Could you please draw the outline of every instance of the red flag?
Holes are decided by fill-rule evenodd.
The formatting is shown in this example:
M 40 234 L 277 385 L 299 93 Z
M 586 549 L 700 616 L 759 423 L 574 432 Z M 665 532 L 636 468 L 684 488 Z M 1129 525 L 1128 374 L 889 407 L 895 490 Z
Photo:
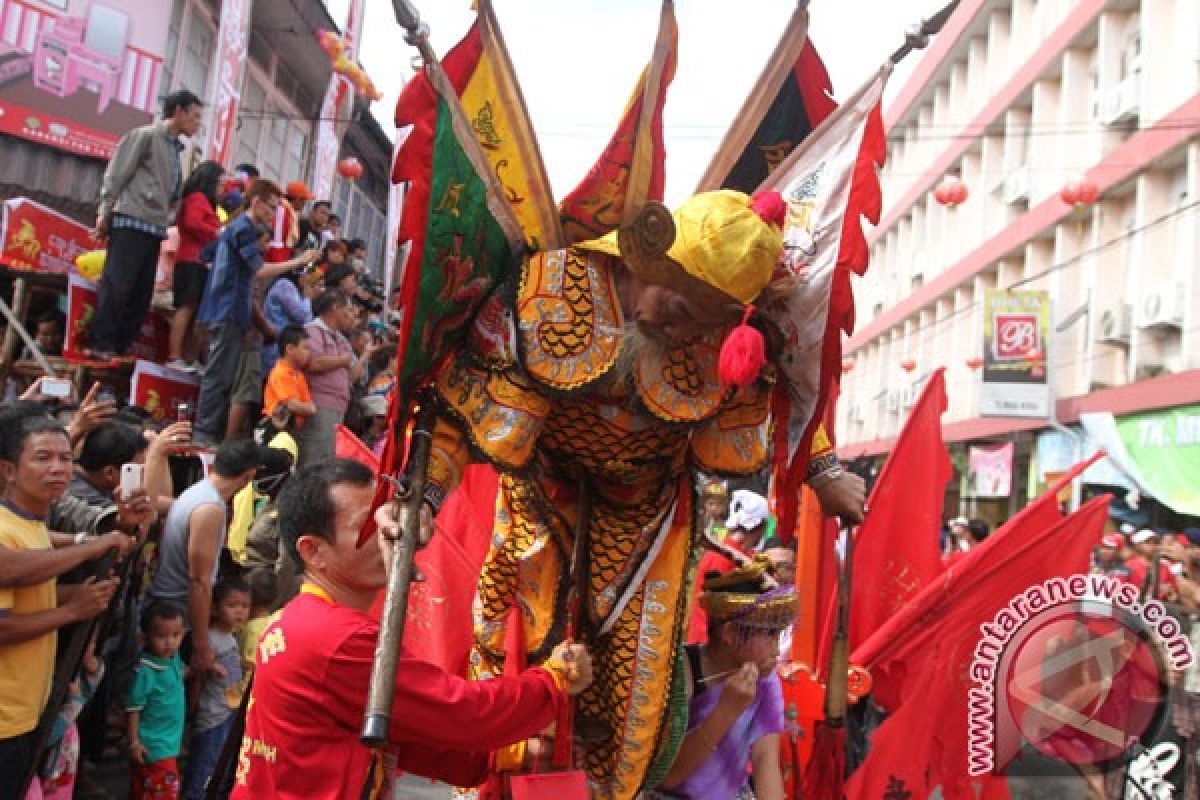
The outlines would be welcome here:
M 672 0 L 664 0 L 658 34 L 651 60 L 641 77 L 615 133 L 598 160 L 577 188 L 562 201 L 559 208 L 567 242 L 574 243 L 604 235 L 626 221 L 648 200 L 662 201 L 665 182 L 665 148 L 663 136 L 663 111 L 667 90 L 674 76 L 677 58 L 677 29 Z
M 932 373 L 885 463 L 867 503 L 869 511 L 855 538 L 853 576 L 855 586 L 870 587 L 870 592 L 857 592 L 851 611 L 849 638 L 851 650 L 863 642 L 941 572 L 938 532 L 945 488 L 954 471 L 941 436 L 940 418 L 947 407 L 943 367 Z
M 498 476 L 489 465 L 471 465 L 465 470 L 462 482 L 447 498 L 435 521 L 435 534 L 428 546 L 417 553 L 416 564 L 423 580 L 411 585 L 404 645 L 407 652 L 439 666 L 451 674 L 465 676 L 472 639 L 472 605 L 478 579 L 488 550 L 493 525 Z
M 370 468 L 374 473 L 379 474 L 379 460 L 375 453 L 357 436 L 347 428 L 340 424 L 335 426 L 335 456 L 340 459 L 346 459 L 357 461 Z
M 1101 536 L 1107 515 L 1108 497 L 1097 498 L 1071 516 L 1061 519 L 1052 493 L 1038 500 L 997 532 L 959 565 L 907 606 L 925 609 L 919 617 L 905 616 L 911 627 L 897 631 L 888 626 L 876 633 L 896 637 L 902 644 L 873 661 L 871 666 L 899 667 L 912 678 L 906 682 L 899 706 L 872 737 L 872 752 L 847 783 L 848 798 L 877 798 L 891 796 L 926 797 L 938 785 L 948 800 L 973 799 L 972 781 L 983 784 L 991 797 L 1003 796 L 1002 778 L 971 779 L 968 775 L 969 690 L 972 684 L 971 665 L 981 636 L 980 629 L 1014 598 L 1045 580 L 1086 572 L 1092 550 Z
M 1058 492 L 1102 456 L 1101 452 L 1074 467 L 1042 495 L 1019 512 L 981 544 L 969 551 L 966 557 L 946 568 L 937 581 L 929 585 L 867 639 L 852 650 L 850 663 L 870 668 L 873 679 L 875 700 L 887 710 L 894 711 L 903 697 L 912 695 L 903 685 L 906 674 L 918 674 L 927 663 L 937 637 L 935 621 L 945 613 L 945 609 L 959 602 L 961 592 L 982 575 L 989 576 L 1012 556 L 1012 551 L 1037 533 L 1055 525 L 1062 517 L 1057 500 Z

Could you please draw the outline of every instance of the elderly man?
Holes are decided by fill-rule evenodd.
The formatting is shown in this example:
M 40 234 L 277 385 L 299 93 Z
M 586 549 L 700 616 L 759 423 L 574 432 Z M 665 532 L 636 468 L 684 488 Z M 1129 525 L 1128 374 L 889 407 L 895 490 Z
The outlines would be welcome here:
M 542 662 L 572 626 L 579 637 L 594 644 L 599 680 L 580 696 L 576 724 L 594 797 L 626 800 L 662 781 L 674 758 L 685 713 L 681 642 L 687 618 L 686 576 L 693 559 L 692 469 L 720 477 L 745 476 L 769 463 L 768 402 L 774 371 L 768 367 L 738 390 L 722 384 L 717 356 L 727 336 L 745 319 L 760 325 L 753 306 L 766 287 L 784 247 L 778 223 L 761 216 L 744 193 L 721 191 L 694 196 L 674 214 L 675 237 L 655 235 L 663 220 L 661 207 L 649 207 L 621 233 L 529 258 L 509 292 L 499 291 L 482 307 L 468 344 L 439 369 L 434 382 L 441 415 L 434 434 L 426 501 L 435 512 L 472 456 L 485 458 L 501 473 L 493 542 L 478 584 L 473 668 L 480 679 L 502 674 L 508 621 L 519 607 L 528 664 Z M 827 513 L 861 518 L 862 481 L 840 470 L 831 454 L 823 454 L 809 478 Z M 582 610 L 578 619 L 571 618 L 568 596 L 578 586 Z

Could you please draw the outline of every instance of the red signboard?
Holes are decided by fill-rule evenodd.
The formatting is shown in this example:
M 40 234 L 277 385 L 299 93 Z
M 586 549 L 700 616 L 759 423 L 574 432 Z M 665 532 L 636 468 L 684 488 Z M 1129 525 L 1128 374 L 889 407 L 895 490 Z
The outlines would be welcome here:
M 198 400 L 199 380 L 193 376 L 167 369 L 159 365 L 139 360 L 136 364 L 131 378 L 130 403 L 146 410 L 157 422 L 176 421 L 175 410 L 180 403 L 189 403 L 194 409 Z
M 87 334 L 93 320 L 97 299 L 97 288 L 79 276 L 73 274 L 69 276 L 67 299 L 67 327 L 63 355 L 69 360 L 84 360 Z M 130 354 L 139 358 L 159 362 L 167 361 L 168 354 L 168 340 L 169 324 L 163 315 L 152 310 L 144 317 L 139 336 L 131 348 Z
M 4 201 L 0 221 L 0 265 L 13 270 L 57 274 L 68 274 L 77 256 L 95 247 L 88 228 L 48 208 L 26 198 L 15 198 Z
M 1 0 L 0 5 L 0 133 L 13 135 L 85 156 L 108 158 L 124 132 L 151 121 L 157 108 L 172 3 L 137 0 Z
M 997 360 L 1023 360 L 1040 351 L 1039 320 L 1037 314 L 1008 314 L 998 313 L 995 317 L 995 353 Z

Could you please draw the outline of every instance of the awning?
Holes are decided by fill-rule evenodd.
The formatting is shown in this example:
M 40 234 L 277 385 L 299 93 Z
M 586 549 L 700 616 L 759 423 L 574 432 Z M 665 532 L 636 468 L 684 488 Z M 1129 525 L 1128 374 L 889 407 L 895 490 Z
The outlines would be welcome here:
M 1175 512 L 1191 516 L 1200 516 L 1200 405 L 1190 405 L 1116 418 L 1110 413 L 1081 414 L 1080 420 L 1088 434 L 1105 448 L 1111 460 L 1136 482 L 1140 491 L 1151 496 Z

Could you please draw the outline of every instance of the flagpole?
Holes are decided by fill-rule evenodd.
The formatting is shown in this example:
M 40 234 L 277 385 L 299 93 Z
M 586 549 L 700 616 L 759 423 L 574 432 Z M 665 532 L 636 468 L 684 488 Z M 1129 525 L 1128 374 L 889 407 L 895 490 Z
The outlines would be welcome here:
M 913 30 L 906 34 L 905 43 L 890 56 L 889 61 L 895 66 L 914 50 L 922 49 L 928 45 L 930 37 L 939 33 L 958 6 L 960 0 L 951 0 L 932 16 L 923 20 L 921 24 Z

